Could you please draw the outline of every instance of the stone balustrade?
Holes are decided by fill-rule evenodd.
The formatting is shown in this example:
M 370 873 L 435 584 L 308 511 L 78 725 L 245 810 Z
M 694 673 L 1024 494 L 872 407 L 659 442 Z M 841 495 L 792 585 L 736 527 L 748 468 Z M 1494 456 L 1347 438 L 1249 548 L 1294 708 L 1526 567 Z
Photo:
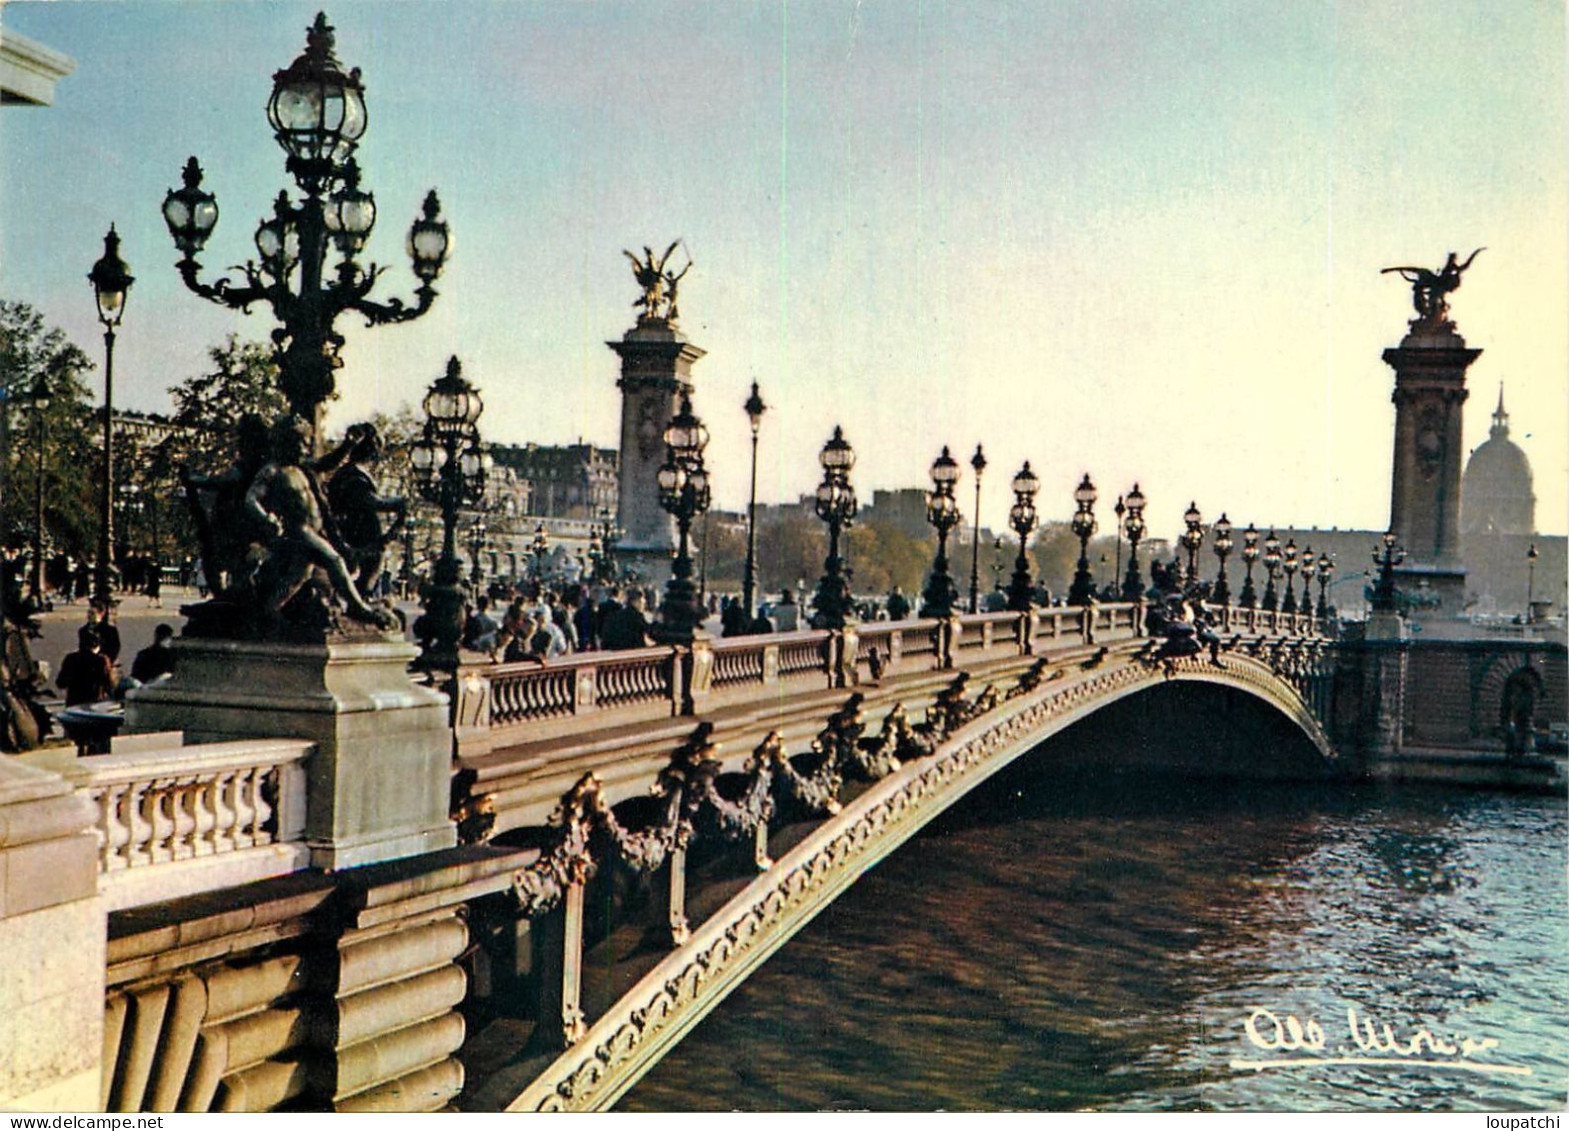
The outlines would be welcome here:
M 1144 604 L 1112 603 L 1083 608 L 1063 606 L 1035 610 L 1025 615 L 1009 611 L 856 625 L 842 633 L 814 630 L 700 641 L 694 648 L 657 647 L 615 652 L 589 652 L 544 662 L 470 665 L 459 671 L 455 753 L 461 758 L 488 753 L 523 735 L 535 740 L 686 714 L 784 692 L 841 686 L 877 678 L 877 673 L 957 669 L 992 659 L 1053 649 L 1128 640 L 1144 634 Z M 1311 636 L 1318 630 L 1313 616 L 1214 605 L 1208 609 L 1220 632 Z
M 181 746 L 173 735 L 167 747 L 79 759 L 62 768 L 63 777 L 95 806 L 100 884 L 109 911 L 299 870 L 308 863 L 305 835 L 305 761 L 314 745 L 302 740 L 252 740 Z

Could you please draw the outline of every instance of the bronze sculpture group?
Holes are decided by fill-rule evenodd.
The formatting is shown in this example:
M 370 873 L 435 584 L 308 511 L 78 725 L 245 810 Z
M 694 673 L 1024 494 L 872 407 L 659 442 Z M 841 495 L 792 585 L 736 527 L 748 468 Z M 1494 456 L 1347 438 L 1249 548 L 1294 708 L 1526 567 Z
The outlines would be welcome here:
M 188 634 L 245 637 L 311 637 L 347 628 L 339 620 L 339 606 L 350 620 L 375 630 L 394 628 L 398 622 L 390 609 L 372 603 L 369 597 L 380 574 L 384 546 L 396 536 L 406 511 L 405 499 L 380 495 L 370 468 L 381 455 L 381 438 L 371 423 L 353 425 L 336 448 L 321 457 L 310 458 L 310 426 L 298 416 L 284 415 L 269 427 L 260 417 L 248 415 L 239 421 L 236 463 L 218 476 L 202 477 L 186 473 L 182 476 L 203 553 L 203 564 L 214 593 L 211 601 L 191 608 Z M 395 516 L 384 530 L 382 514 Z

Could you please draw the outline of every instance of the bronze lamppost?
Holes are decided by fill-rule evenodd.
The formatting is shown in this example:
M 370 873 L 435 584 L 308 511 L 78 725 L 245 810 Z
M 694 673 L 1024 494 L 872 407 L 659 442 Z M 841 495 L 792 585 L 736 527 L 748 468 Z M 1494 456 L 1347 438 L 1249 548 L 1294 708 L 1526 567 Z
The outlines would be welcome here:
M 51 402 L 51 392 L 46 377 L 40 373 L 32 388 L 30 397 L 34 427 L 34 525 L 31 549 L 30 578 L 31 605 L 34 611 L 42 611 L 45 607 L 43 559 L 45 540 L 44 492 L 45 412 Z
M 979 442 L 970 463 L 975 473 L 975 509 L 973 523 L 972 548 L 972 563 L 969 598 L 970 612 L 974 614 L 979 612 L 978 565 L 980 515 L 979 511 L 982 473 L 987 465 L 981 446 Z
M 1071 531 L 1081 542 L 1081 551 L 1067 599 L 1069 605 L 1086 606 L 1092 604 L 1094 593 L 1094 582 L 1090 571 L 1087 554 L 1088 542 L 1098 528 L 1092 510 L 1097 497 L 1097 491 L 1087 472 L 1074 494 L 1077 509 L 1071 521 Z
M 1311 591 L 1313 579 L 1317 571 L 1317 559 L 1310 546 L 1304 548 L 1300 561 L 1300 567 L 1303 579 L 1303 587 L 1299 605 L 1299 612 L 1311 616 L 1314 608 Z
M 1319 593 L 1317 615 L 1321 620 L 1327 620 L 1329 613 L 1329 607 L 1327 601 L 1327 592 L 1334 563 L 1326 553 L 1319 556 L 1317 578 L 1318 576 Z
M 546 557 L 549 551 L 549 539 L 542 520 L 537 522 L 530 545 L 530 549 L 533 575 L 536 580 L 543 581 L 546 568 Z
M 1195 502 L 1190 502 L 1190 506 L 1183 516 L 1185 528 L 1179 540 L 1189 556 L 1184 588 L 1190 592 L 1198 585 L 1197 556 L 1203 542 L 1202 515 Z
M 679 411 L 670 421 L 663 434 L 667 458 L 657 474 L 661 506 L 676 519 L 679 533 L 678 549 L 660 610 L 660 624 L 655 628 L 659 639 L 667 643 L 690 643 L 703 619 L 692 577 L 690 535 L 693 518 L 707 510 L 710 500 L 710 486 L 703 455 L 708 439 L 708 430 L 693 413 L 689 394 L 683 393 Z M 542 532 L 536 531 L 536 546 Z
M 1035 498 L 1041 483 L 1026 462 L 1010 484 L 1016 499 L 1009 513 L 1009 524 L 1018 537 L 1018 552 L 1008 591 L 1008 610 L 1016 612 L 1028 612 L 1032 606 L 1033 583 L 1030 574 L 1027 552 L 1027 540 L 1037 521 Z
M 381 268 L 362 268 L 355 258 L 370 234 L 377 213 L 373 196 L 359 188 L 359 171 L 352 155 L 368 124 L 360 70 L 344 71 L 335 54 L 334 31 L 321 14 L 308 31 L 306 49 L 289 67 L 275 73 L 267 111 L 277 142 L 288 154 L 286 165 L 303 196 L 296 204 L 282 191 L 273 204 L 273 215 L 258 226 L 254 239 L 261 260 L 240 266 L 241 279 L 201 283 L 197 258 L 219 217 L 215 198 L 200 187 L 203 174 L 195 156 L 185 165 L 182 188 L 167 192 L 162 213 L 182 258 L 177 266 L 188 289 L 219 305 L 242 310 L 266 302 L 281 325 L 275 332 L 280 387 L 293 413 L 311 425 L 319 448 L 321 407 L 333 394 L 343 337 L 333 329 L 338 315 L 351 309 L 372 325 L 408 321 L 427 312 L 436 294 L 431 285 L 440 273 L 451 243 L 434 190 L 426 196 L 422 215 L 412 225 L 407 244 L 419 285 L 414 306 L 395 298 L 384 303 L 368 298 Z M 329 275 L 328 256 L 335 249 L 340 258 Z
M 469 534 L 470 564 L 470 584 L 477 590 L 482 580 L 484 571 L 482 563 L 482 556 L 486 549 L 489 528 L 483 516 L 477 516 L 470 527 Z
M 422 648 L 414 666 L 429 671 L 455 672 L 459 661 L 458 643 L 462 630 L 464 592 L 456 546 L 456 529 L 459 511 L 483 498 L 491 458 L 483 448 L 476 422 L 484 408 L 479 392 L 462 376 L 460 362 L 452 357 L 443 376 L 433 383 L 422 401 L 426 419 L 421 439 L 411 449 L 411 465 L 420 495 L 440 508 L 443 526 L 443 546 L 430 583 L 422 593 L 424 612 L 414 627 Z
M 1239 601 L 1241 607 L 1252 609 L 1257 606 L 1257 596 L 1253 581 L 1253 568 L 1260 555 L 1259 543 L 1260 535 L 1251 522 L 1243 534 L 1243 546 L 1241 553 L 1245 566 L 1245 581 Z
M 1298 558 L 1298 552 L 1293 539 L 1288 540 L 1283 552 L 1282 568 L 1286 576 L 1286 591 L 1284 599 L 1281 605 L 1281 611 L 1290 614 L 1297 613 L 1297 604 L 1293 589 L 1294 577 L 1299 565 Z
M 1267 584 L 1261 607 L 1268 612 L 1277 610 L 1279 601 L 1275 583 L 1281 566 L 1281 545 L 1273 528 L 1264 540 L 1263 560 L 1267 575 Z
M 1212 596 L 1215 603 L 1222 606 L 1229 605 L 1230 593 L 1226 575 L 1226 560 L 1233 548 L 1232 525 L 1224 512 L 1212 527 L 1213 539 L 1213 550 L 1219 562 L 1217 577 Z
M 1147 501 L 1136 482 L 1131 492 L 1125 497 L 1126 517 L 1121 524 L 1129 542 L 1129 560 L 1126 574 L 1122 583 L 1122 600 L 1137 603 L 1143 599 L 1144 587 L 1138 560 L 1138 546 L 1147 530 L 1143 512 Z
M 858 511 L 858 502 L 848 476 L 856 460 L 853 448 L 844 438 L 840 427 L 836 426 L 832 436 L 825 444 L 819 456 L 824 478 L 815 492 L 815 512 L 827 524 L 829 533 L 828 553 L 814 599 L 813 628 L 842 629 L 854 608 L 845 562 L 840 554 L 840 534 L 843 529 L 849 527 Z
M 1534 586 L 1534 569 L 1539 556 L 1537 548 L 1533 542 L 1529 547 L 1527 554 L 1528 570 L 1528 589 L 1525 616 L 1525 623 L 1530 624 L 1533 620 Z
M 113 356 L 116 331 L 122 319 L 129 289 L 134 280 L 118 253 L 119 239 L 112 224 L 105 238 L 104 254 L 94 265 L 88 277 L 94 289 L 99 319 L 105 329 L 105 392 L 102 429 L 100 524 L 93 597 L 106 605 L 112 603 L 114 567 L 112 559 L 113 537 L 114 464 L 113 457 Z
M 932 570 L 922 593 L 921 617 L 946 618 L 952 616 L 959 593 L 950 573 L 946 548 L 948 535 L 962 521 L 954 495 L 954 487 L 960 475 L 959 465 L 951 456 L 946 445 L 930 468 L 932 487 L 927 496 L 927 521 L 937 530 L 938 547 Z
M 1382 547 L 1375 547 L 1372 556 L 1374 563 L 1379 566 L 1379 576 L 1374 592 L 1372 604 L 1373 611 L 1389 613 L 1397 611 L 1397 598 L 1394 577 L 1394 568 L 1406 558 L 1404 548 L 1397 546 L 1397 535 L 1391 530 L 1382 535 Z
M 751 460 L 750 483 L 747 517 L 747 551 L 744 565 L 743 594 L 742 600 L 748 627 L 752 623 L 754 612 L 754 602 L 757 570 L 756 553 L 756 493 L 758 441 L 761 421 L 767 407 L 760 396 L 758 384 L 754 381 L 751 386 L 751 394 L 742 406 L 748 417 L 751 435 Z

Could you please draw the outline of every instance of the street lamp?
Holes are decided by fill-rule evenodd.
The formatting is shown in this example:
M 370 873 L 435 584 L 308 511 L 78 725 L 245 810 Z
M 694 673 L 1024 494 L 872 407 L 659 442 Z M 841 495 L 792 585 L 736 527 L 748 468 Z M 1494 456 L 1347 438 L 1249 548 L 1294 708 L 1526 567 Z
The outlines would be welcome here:
M 88 277 L 94 289 L 99 319 L 105 329 L 105 390 L 103 414 L 99 542 L 93 596 L 106 605 L 113 600 L 113 565 L 112 561 L 114 473 L 113 452 L 113 359 L 115 332 L 121 321 L 129 289 L 134 280 L 118 253 L 119 238 L 112 223 L 105 239 L 103 256 L 95 263 Z
M 1212 596 L 1215 603 L 1222 606 L 1229 605 L 1230 593 L 1226 575 L 1226 560 L 1234 545 L 1232 537 L 1233 527 L 1224 511 L 1213 527 L 1213 550 L 1219 562 L 1217 577 Z
M 1130 602 L 1143 601 L 1144 587 L 1138 560 L 1138 546 L 1147 529 L 1143 514 L 1147 501 L 1136 482 L 1125 499 L 1127 514 L 1121 526 L 1129 541 L 1129 560 L 1126 574 L 1122 583 L 1122 600 Z
M 748 626 L 752 623 L 757 570 L 756 553 L 756 495 L 758 443 L 761 421 L 767 407 L 760 396 L 758 384 L 754 381 L 751 386 L 750 395 L 742 406 L 748 417 L 751 435 L 751 464 L 748 508 L 747 549 L 744 571 L 742 600 Z
M 948 447 L 944 446 L 939 457 L 931 464 L 930 475 L 933 486 L 927 497 L 927 520 L 937 531 L 938 547 L 932 570 L 922 595 L 921 617 L 946 618 L 952 616 L 958 597 L 957 588 L 950 574 L 946 549 L 948 534 L 962 521 L 954 495 L 954 487 L 960 475 L 959 465 L 950 455 Z
M 1251 522 L 1243 534 L 1243 546 L 1241 553 L 1246 568 L 1245 581 L 1239 601 L 1241 607 L 1252 609 L 1257 606 L 1257 596 L 1253 581 L 1253 569 L 1260 555 L 1259 543 L 1260 535 Z
M 823 573 L 813 600 L 814 612 L 811 621 L 813 628 L 842 629 L 853 610 L 851 590 L 844 561 L 840 554 L 840 536 L 842 529 L 850 527 L 858 511 L 858 503 L 848 475 L 855 463 L 855 453 L 838 425 L 820 452 L 819 461 L 823 471 L 823 478 L 815 493 L 815 513 L 828 525 L 829 543 Z
M 419 492 L 426 500 L 440 507 L 443 526 L 443 546 L 429 586 L 422 593 L 425 612 L 415 623 L 415 634 L 421 644 L 421 653 L 414 665 L 427 671 L 455 671 L 459 661 L 457 644 L 462 632 L 464 592 L 456 549 L 456 526 L 460 509 L 482 500 L 492 458 L 484 449 L 476 423 L 484 408 L 479 392 L 463 377 L 457 357 L 450 358 L 445 374 L 432 384 L 423 401 L 426 420 L 421 438 L 411 449 L 411 464 Z
M 1088 542 L 1097 530 L 1097 525 L 1092 509 L 1097 497 L 1097 490 L 1086 472 L 1074 494 L 1077 509 L 1071 521 L 1071 531 L 1081 542 L 1081 552 L 1067 598 L 1069 605 L 1086 606 L 1092 604 L 1094 593 L 1094 582 L 1090 572 L 1087 554 Z
M 1275 583 L 1281 566 L 1281 545 L 1275 532 L 1272 528 L 1264 540 L 1263 560 L 1267 574 L 1267 584 L 1261 607 L 1267 611 L 1276 611 L 1278 607 L 1278 596 Z
M 1394 568 L 1405 559 L 1405 550 L 1397 544 L 1396 533 L 1391 530 L 1382 535 L 1382 546 L 1374 549 L 1372 556 L 1374 562 L 1380 569 L 1379 578 L 1375 587 L 1372 604 L 1373 611 L 1389 613 L 1397 611 L 1397 603 Z
M 1312 581 L 1317 571 L 1317 559 L 1309 545 L 1303 551 L 1300 562 L 1300 566 L 1303 579 L 1303 586 L 1301 598 L 1299 602 L 1299 612 L 1310 617 L 1313 613 L 1313 602 L 1311 592 Z
M 702 610 L 698 607 L 696 588 L 691 579 L 690 534 L 692 522 L 696 515 L 706 512 L 710 501 L 710 486 L 703 456 L 708 440 L 708 430 L 693 413 L 689 394 L 683 393 L 678 413 L 671 419 L 663 434 L 667 459 L 657 472 L 661 506 L 676 519 L 679 533 L 678 550 L 660 610 L 660 624 L 655 628 L 659 639 L 666 643 L 691 643 L 702 620 Z M 536 531 L 536 547 L 543 533 L 542 527 Z
M 972 542 L 972 565 L 970 581 L 970 612 L 974 614 L 979 612 L 978 564 L 980 516 L 979 512 L 982 474 L 987 464 L 979 442 L 970 463 L 975 473 L 975 506 Z
M 1198 583 L 1198 574 L 1196 566 L 1197 554 L 1203 543 L 1202 515 L 1195 502 L 1190 502 L 1190 506 L 1182 517 L 1186 527 L 1179 540 L 1189 556 L 1184 588 L 1191 591 Z
M 44 546 L 44 523 L 43 480 L 45 435 L 45 411 L 51 403 L 51 391 L 45 375 L 39 374 L 32 388 L 30 396 L 33 414 L 35 439 L 34 460 L 34 524 L 30 570 L 31 605 L 35 611 L 42 611 L 45 607 L 43 562 Z
M 416 536 L 425 521 L 417 514 L 411 514 L 406 517 L 402 530 L 403 557 L 400 569 L 400 584 L 405 598 L 409 592 L 413 579 L 414 561 L 414 544 Z
M 1294 583 L 1294 576 L 1298 568 L 1298 552 L 1293 539 L 1289 539 L 1284 549 L 1282 567 L 1286 576 L 1286 591 L 1284 599 L 1281 605 L 1281 611 L 1291 615 L 1297 612 L 1297 605 L 1293 587 Z
M 1029 534 L 1035 528 L 1037 520 L 1035 498 L 1041 482 L 1026 462 L 1010 484 L 1016 499 L 1009 513 L 1009 524 L 1018 537 L 1018 552 L 1008 591 L 1007 609 L 1016 612 L 1028 612 L 1032 606 L 1033 583 L 1030 574 L 1026 547 Z
M 336 56 L 334 30 L 319 13 L 300 56 L 288 67 L 275 73 L 267 113 L 277 141 L 287 154 L 286 166 L 304 197 L 296 204 L 282 191 L 254 236 L 260 259 L 237 268 L 243 278 L 201 283 L 197 258 L 219 219 L 215 197 L 201 188 L 203 172 L 194 156 L 185 165 L 182 188 L 167 192 L 161 211 L 182 258 L 177 266 L 188 290 L 227 308 L 246 310 L 258 302 L 266 303 L 282 326 L 274 332 L 281 389 L 293 414 L 308 422 L 320 443 L 322 405 L 335 394 L 335 372 L 344 338 L 333 329 L 338 315 L 352 309 L 372 325 L 405 322 L 425 314 L 437 294 L 431 285 L 441 271 L 452 242 L 434 191 L 430 192 L 407 237 L 413 272 L 420 281 L 413 306 L 395 298 L 381 303 L 368 298 L 381 269 L 360 267 L 355 258 L 371 232 L 376 212 L 373 197 L 359 188 L 359 171 L 352 155 L 368 123 L 359 69 L 345 72 Z M 333 278 L 327 278 L 327 259 L 334 247 L 339 257 Z
M 1533 621 L 1534 585 L 1534 569 L 1540 555 L 1533 541 L 1530 545 L 1526 556 L 1528 564 L 1528 589 L 1524 623 L 1529 624 Z
M 469 542 L 470 554 L 470 583 L 477 590 L 483 577 L 482 556 L 485 550 L 489 527 L 482 516 L 476 518 L 471 525 Z
M 536 580 L 542 581 L 545 573 L 546 557 L 549 551 L 549 539 L 543 521 L 539 520 L 536 524 L 530 546 L 530 550 L 533 563 L 533 572 Z
M 1317 610 L 1317 616 L 1322 620 L 1327 620 L 1329 613 L 1329 607 L 1327 601 L 1327 589 L 1330 583 L 1330 577 L 1333 571 L 1333 562 L 1327 553 L 1320 555 L 1318 562 L 1318 574 L 1319 594 Z

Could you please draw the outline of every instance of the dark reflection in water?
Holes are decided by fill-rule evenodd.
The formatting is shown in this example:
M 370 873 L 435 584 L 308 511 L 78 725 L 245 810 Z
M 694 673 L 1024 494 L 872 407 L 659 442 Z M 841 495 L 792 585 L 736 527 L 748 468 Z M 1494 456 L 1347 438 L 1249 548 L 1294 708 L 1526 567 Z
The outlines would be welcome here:
M 1197 784 L 1145 775 L 1034 781 L 1020 771 L 997 781 L 869 873 L 720 1006 L 622 1101 L 623 1110 L 997 1110 L 1464 1110 L 1562 1107 L 1569 1078 L 1569 909 L 1565 880 L 1566 813 L 1562 799 L 1438 790 Z M 1347 1033 L 1348 1006 L 1409 1036 L 1420 1025 L 1440 1036 L 1494 1038 L 1499 1045 L 1471 1059 L 1530 1069 L 1532 1075 L 1491 1075 L 1418 1066 L 1326 1066 L 1258 1072 L 1230 1067 L 1231 1060 L 1282 1057 L 1250 1046 L 1243 1027 L 1252 1009 L 1320 1021 L 1332 1052 L 1358 1054 Z

